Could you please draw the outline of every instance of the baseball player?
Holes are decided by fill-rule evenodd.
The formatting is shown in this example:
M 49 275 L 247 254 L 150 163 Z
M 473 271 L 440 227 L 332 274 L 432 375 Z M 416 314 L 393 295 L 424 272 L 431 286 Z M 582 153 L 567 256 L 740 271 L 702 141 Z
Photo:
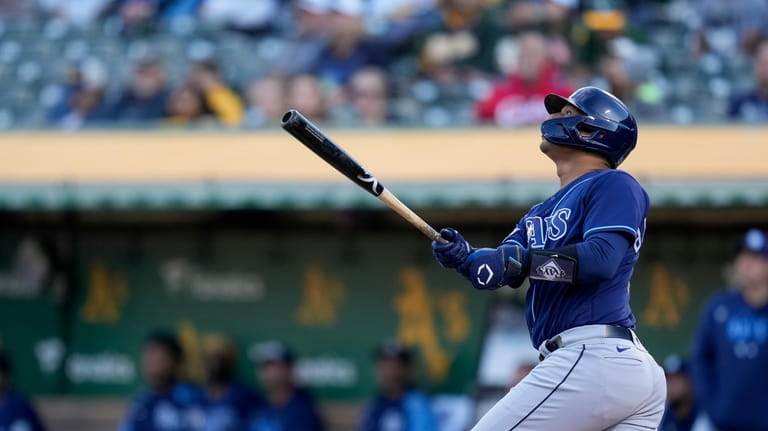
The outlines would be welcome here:
M 764 410 L 768 403 L 768 312 L 768 233 L 757 229 L 750 229 L 746 234 L 734 262 L 734 289 L 715 294 L 703 309 L 691 352 L 691 374 L 698 399 L 703 409 L 718 430 L 723 431 L 768 431 L 768 416 Z
M 630 174 L 616 169 L 636 146 L 637 124 L 627 107 L 611 94 L 594 87 L 577 89 L 568 99 L 551 93 L 545 99 L 545 106 L 550 115 L 542 124 L 541 151 L 555 163 L 561 187 L 554 195 L 532 207 L 497 248 L 473 248 L 455 229 L 447 228 L 440 231 L 449 244 L 432 243 L 433 252 L 441 266 L 457 269 L 476 289 L 496 289 L 503 286 L 519 287 L 527 277 L 531 281 L 526 300 L 526 317 L 533 345 L 539 350 L 541 362 L 482 417 L 473 429 L 477 431 L 546 430 L 595 431 L 656 430 L 663 415 L 666 393 L 664 373 L 641 343 L 634 331 L 635 319 L 629 305 L 629 283 L 643 239 L 649 202 L 647 194 Z

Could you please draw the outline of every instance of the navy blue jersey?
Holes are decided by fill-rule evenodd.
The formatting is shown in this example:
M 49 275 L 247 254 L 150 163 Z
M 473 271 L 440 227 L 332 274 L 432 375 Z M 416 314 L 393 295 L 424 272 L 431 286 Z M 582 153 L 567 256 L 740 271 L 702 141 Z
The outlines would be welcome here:
M 768 305 L 756 310 L 747 304 L 739 292 L 725 292 L 715 296 L 703 310 L 691 354 L 691 372 L 698 397 L 704 410 L 717 427 L 726 430 L 753 431 L 768 430 L 768 416 L 765 412 L 768 400 Z
M 248 428 L 249 431 L 323 431 L 323 425 L 315 407 L 314 402 L 311 396 L 306 390 L 298 389 L 287 403 L 283 405 L 272 405 L 268 403 L 262 408 L 257 410 L 252 416 Z
M 376 397 L 367 408 L 359 428 L 360 431 L 436 431 L 436 422 L 428 398 L 418 390 L 409 390 L 401 397 L 395 400 L 387 399 L 381 396 Z
M 537 347 L 544 341 L 567 329 L 588 324 L 610 324 L 634 328 L 635 319 L 629 306 L 629 284 L 642 242 L 649 203 L 647 194 L 635 179 L 626 172 L 618 170 L 599 170 L 581 176 L 543 202 L 534 206 L 520 221 L 515 229 L 504 241 L 530 249 L 552 249 L 582 242 L 593 234 L 601 232 L 624 232 L 633 242 L 633 246 L 628 248 L 613 278 L 593 285 L 582 285 L 531 279 L 526 299 L 527 309 L 526 317 L 533 345 Z
M 205 431 L 242 431 L 247 430 L 247 423 L 252 413 L 257 409 L 263 407 L 263 401 L 252 391 L 247 387 L 236 382 L 231 384 L 223 395 L 217 399 L 213 399 L 209 396 L 206 397 L 204 408 L 205 418 L 203 429 Z
M 161 394 L 150 392 L 140 396 L 134 400 L 129 410 L 128 415 L 121 426 L 120 431 L 197 431 L 201 429 L 204 423 L 204 414 L 203 410 L 204 402 L 203 392 L 195 385 L 184 383 L 177 383 L 168 393 Z
M 0 394 L 0 425 L 0 431 L 12 431 L 16 430 L 33 431 L 43 431 L 44 429 L 35 411 L 29 403 L 15 391 L 7 391 L 4 395 Z

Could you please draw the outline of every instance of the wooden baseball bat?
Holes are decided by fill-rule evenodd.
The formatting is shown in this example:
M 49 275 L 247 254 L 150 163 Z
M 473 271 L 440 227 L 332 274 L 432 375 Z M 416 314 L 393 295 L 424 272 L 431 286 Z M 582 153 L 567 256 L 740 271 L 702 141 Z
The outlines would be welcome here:
M 445 239 L 425 221 L 404 204 L 372 175 L 298 111 L 290 110 L 283 115 L 281 124 L 282 128 L 337 170 L 359 186 L 376 197 L 429 238 L 439 243 L 448 243 Z

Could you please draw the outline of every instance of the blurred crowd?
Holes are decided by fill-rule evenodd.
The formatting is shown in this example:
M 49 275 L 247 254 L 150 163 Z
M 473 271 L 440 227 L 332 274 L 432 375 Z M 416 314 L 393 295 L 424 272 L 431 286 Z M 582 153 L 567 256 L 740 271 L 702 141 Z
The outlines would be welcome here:
M 641 120 L 679 123 L 725 121 L 765 122 L 768 110 L 768 0 L 258 0 L 36 0 L 0 0 L 0 83 L 10 96 L 0 103 L 0 128 L 49 126 L 72 130 L 84 127 L 209 126 L 256 128 L 275 126 L 288 108 L 298 109 L 313 121 L 348 127 L 371 127 L 392 125 L 437 127 L 488 124 L 513 127 L 538 124 L 545 116 L 542 97 L 549 92 L 565 94 L 586 83 L 607 89 L 629 104 Z

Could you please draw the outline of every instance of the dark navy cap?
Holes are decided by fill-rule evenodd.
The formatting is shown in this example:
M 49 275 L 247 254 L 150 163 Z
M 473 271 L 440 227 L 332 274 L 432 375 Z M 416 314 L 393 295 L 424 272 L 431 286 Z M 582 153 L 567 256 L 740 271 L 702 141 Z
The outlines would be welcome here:
M 294 362 L 295 357 L 292 351 L 283 343 L 279 341 L 270 341 L 259 345 L 256 350 L 256 358 L 259 363 L 264 364 L 274 362 L 282 362 L 290 364 Z
M 410 363 L 413 357 L 412 351 L 397 340 L 388 340 L 384 342 L 376 349 L 375 354 L 376 359 L 388 359 L 392 358 L 397 359 L 405 363 Z
M 687 373 L 688 369 L 688 362 L 679 355 L 677 354 L 671 354 L 665 358 L 663 362 L 663 368 L 666 374 Z
M 768 234 L 758 229 L 750 229 L 746 234 L 743 240 L 742 245 L 743 249 L 762 254 L 768 258 Z

